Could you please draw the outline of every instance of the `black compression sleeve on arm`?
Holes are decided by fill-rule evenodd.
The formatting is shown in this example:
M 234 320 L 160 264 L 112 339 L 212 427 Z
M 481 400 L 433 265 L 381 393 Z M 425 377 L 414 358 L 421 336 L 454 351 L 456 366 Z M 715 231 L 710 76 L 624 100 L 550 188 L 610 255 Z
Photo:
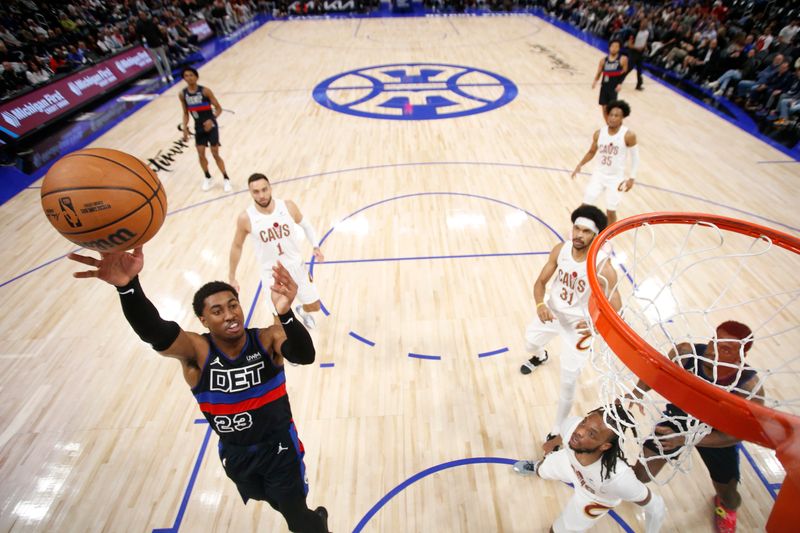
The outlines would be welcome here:
M 133 329 L 142 340 L 151 344 L 156 351 L 162 351 L 172 345 L 180 333 L 180 327 L 175 321 L 166 321 L 161 318 L 158 311 L 152 303 L 147 299 L 139 282 L 138 275 L 133 280 L 123 287 L 117 287 L 124 315 Z
M 303 325 L 296 318 L 291 309 L 286 313 L 278 316 L 287 337 L 281 346 L 281 352 L 284 358 L 292 363 L 303 364 L 310 364 L 314 362 L 315 358 L 315 349 L 310 335 Z

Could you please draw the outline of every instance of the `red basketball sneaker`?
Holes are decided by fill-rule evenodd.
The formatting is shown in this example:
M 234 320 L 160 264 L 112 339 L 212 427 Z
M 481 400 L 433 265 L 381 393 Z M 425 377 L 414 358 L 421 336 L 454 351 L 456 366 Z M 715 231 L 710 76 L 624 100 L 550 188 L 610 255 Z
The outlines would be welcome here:
M 720 500 L 719 496 L 715 496 L 713 501 L 714 509 L 714 520 L 715 530 L 719 533 L 735 533 L 736 529 L 737 515 L 735 510 L 728 509 L 723 506 Z

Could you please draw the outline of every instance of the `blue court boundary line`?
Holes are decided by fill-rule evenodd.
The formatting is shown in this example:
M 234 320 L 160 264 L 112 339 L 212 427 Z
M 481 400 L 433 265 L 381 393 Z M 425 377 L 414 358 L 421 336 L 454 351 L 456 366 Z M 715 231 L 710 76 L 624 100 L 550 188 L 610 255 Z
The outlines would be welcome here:
M 333 368 L 335 365 L 335 363 L 331 362 L 327 363 L 320 363 L 320 368 Z
M 451 468 L 468 465 L 481 464 L 491 464 L 512 465 L 516 462 L 514 459 L 495 457 L 475 457 L 445 462 L 426 469 L 408 478 L 393 488 L 374 505 L 367 512 L 357 524 L 352 533 L 360 533 L 371 519 L 390 501 L 401 492 L 414 483 L 426 477 Z M 627 533 L 636 533 L 615 511 L 611 510 L 609 514 L 620 526 Z
M 499 349 L 492 351 L 480 353 L 478 355 L 479 358 L 488 357 L 496 355 L 510 351 L 508 347 L 504 347 Z
M 415 358 L 425 360 L 441 360 L 441 356 L 437 355 L 431 355 L 419 354 L 410 352 L 406 355 L 410 358 Z
M 350 330 L 349 335 L 350 336 L 359 341 L 371 347 L 374 347 L 376 343 L 365 338 Z
M 157 528 L 152 530 L 153 533 L 177 533 L 186 511 L 190 497 L 194 487 L 203 459 L 205 455 L 212 431 L 210 424 L 205 435 L 187 485 L 175 520 L 171 528 Z M 262 286 L 260 281 L 258 286 L 246 318 L 244 326 L 248 327 L 258 301 Z M 194 419 L 195 424 L 207 423 L 206 419 Z
M 775 491 L 774 485 L 768 482 L 764 474 L 758 466 L 752 456 L 746 448 L 743 443 L 738 443 L 737 447 L 745 457 L 759 478 L 766 489 L 774 500 L 777 499 L 777 494 Z M 777 487 L 781 487 L 779 483 Z

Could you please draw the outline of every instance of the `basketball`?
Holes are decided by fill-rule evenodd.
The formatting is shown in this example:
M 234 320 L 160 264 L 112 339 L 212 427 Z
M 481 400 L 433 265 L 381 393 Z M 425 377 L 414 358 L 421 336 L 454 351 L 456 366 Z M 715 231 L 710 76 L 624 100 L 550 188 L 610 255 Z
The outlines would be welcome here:
M 81 247 L 101 252 L 123 251 L 142 245 L 153 237 L 161 227 L 167 212 L 167 200 L 163 186 L 154 171 L 138 158 L 120 151 L 102 148 L 92 148 L 75 151 L 61 158 L 48 171 L 42 183 L 41 194 L 42 207 L 48 220 L 62 236 Z

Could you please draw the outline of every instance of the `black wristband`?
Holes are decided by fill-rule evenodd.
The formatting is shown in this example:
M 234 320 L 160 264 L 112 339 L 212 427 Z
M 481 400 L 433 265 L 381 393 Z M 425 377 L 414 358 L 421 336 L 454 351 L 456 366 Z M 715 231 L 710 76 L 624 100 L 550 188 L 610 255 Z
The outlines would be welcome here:
M 288 311 L 286 313 L 282 314 L 278 314 L 278 319 L 280 320 L 281 324 L 285 326 L 286 325 L 290 323 L 289 320 L 290 319 L 296 320 L 296 318 L 291 308 L 291 306 Z

